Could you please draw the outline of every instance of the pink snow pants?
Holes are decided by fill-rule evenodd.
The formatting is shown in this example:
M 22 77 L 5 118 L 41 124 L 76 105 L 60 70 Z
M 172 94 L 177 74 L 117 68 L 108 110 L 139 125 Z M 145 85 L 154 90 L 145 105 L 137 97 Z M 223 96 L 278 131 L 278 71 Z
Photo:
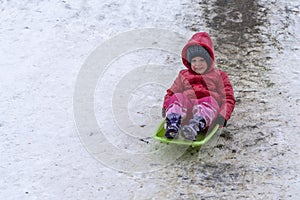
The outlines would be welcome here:
M 166 102 L 168 106 L 166 109 L 166 114 L 174 113 L 179 114 L 181 115 L 183 119 L 188 120 L 194 116 L 192 115 L 198 115 L 204 117 L 207 126 L 210 126 L 218 114 L 220 109 L 218 104 L 216 100 L 213 97 L 209 96 L 199 99 L 194 99 L 192 100 L 182 93 L 176 93 L 172 95 L 170 99 Z

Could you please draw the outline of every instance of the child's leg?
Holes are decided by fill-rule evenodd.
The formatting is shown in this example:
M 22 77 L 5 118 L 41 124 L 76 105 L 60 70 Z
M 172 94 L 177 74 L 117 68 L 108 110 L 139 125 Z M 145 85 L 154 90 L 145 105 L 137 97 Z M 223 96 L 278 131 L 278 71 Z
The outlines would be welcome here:
M 166 115 L 173 113 L 179 114 L 183 119 L 186 118 L 187 115 L 190 115 L 190 113 L 193 107 L 193 104 L 189 98 L 185 95 L 181 93 L 176 93 L 168 100 L 167 105 L 168 105 L 166 109 Z
M 193 106 L 192 102 L 183 94 L 179 93 L 176 93 L 169 99 L 167 103 L 166 116 L 166 128 L 165 137 L 172 139 L 178 137 L 179 131 L 181 128 L 182 121 L 187 115 Z
M 217 115 L 219 111 L 219 106 L 215 99 L 212 97 L 207 97 L 194 101 L 193 113 L 193 117 L 190 121 L 188 125 L 184 126 L 181 133 L 184 138 L 190 140 L 195 140 L 198 134 L 202 131 L 207 127 L 209 127 L 217 116 Z
M 206 127 L 210 126 L 217 116 L 219 112 L 219 106 L 217 102 L 213 97 L 209 96 L 210 97 L 205 97 L 194 102 L 195 104 L 193 108 L 193 114 L 204 118 L 206 123 Z

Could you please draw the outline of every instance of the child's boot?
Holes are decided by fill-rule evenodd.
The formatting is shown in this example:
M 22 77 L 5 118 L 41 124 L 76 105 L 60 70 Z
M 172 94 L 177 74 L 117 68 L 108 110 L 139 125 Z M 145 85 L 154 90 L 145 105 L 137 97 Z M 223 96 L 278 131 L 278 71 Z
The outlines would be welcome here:
M 183 127 L 182 128 L 181 134 L 185 139 L 193 141 L 196 140 L 197 135 L 202 131 L 204 130 L 206 126 L 206 122 L 204 118 L 200 116 L 196 115 L 194 115 L 194 117 L 189 121 L 189 125 L 186 125 Z
M 178 137 L 180 128 L 181 126 L 181 115 L 174 113 L 170 113 L 172 114 L 168 114 L 166 118 L 166 128 L 165 137 L 170 138 L 168 139 L 173 139 Z

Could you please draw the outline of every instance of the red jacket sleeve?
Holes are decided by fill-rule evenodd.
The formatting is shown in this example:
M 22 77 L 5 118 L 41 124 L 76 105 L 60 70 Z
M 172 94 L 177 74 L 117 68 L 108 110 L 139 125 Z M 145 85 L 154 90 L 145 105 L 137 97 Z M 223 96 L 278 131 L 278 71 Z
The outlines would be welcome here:
M 224 94 L 223 93 L 222 103 L 219 114 L 220 115 L 227 121 L 229 120 L 234 109 L 234 108 L 236 101 L 234 96 L 234 92 L 232 86 L 228 77 L 226 73 L 222 71 L 221 70 L 221 75 L 223 82 L 223 86 L 220 88 L 222 89 Z
M 183 92 L 183 87 L 182 76 L 182 72 L 184 71 L 180 71 L 179 75 L 176 78 L 172 85 L 168 90 L 167 88 L 167 92 L 165 96 L 164 95 L 164 99 L 163 108 L 167 108 L 168 106 L 168 101 L 171 96 L 175 93 Z

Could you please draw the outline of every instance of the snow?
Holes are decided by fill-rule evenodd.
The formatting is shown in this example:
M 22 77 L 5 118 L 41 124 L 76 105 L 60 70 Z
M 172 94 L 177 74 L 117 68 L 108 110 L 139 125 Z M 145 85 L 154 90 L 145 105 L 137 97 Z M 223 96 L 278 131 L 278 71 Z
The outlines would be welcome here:
M 215 199 L 244 196 L 259 199 L 263 190 L 269 199 L 279 198 L 292 199 L 298 195 L 299 181 L 298 173 L 299 125 L 299 72 L 298 61 L 300 36 L 296 29 L 299 25 L 299 3 L 295 1 L 279 2 L 280 6 L 287 8 L 289 14 L 272 18 L 273 22 L 280 25 L 281 18 L 290 18 L 287 32 L 292 33 L 291 39 L 282 36 L 278 36 L 283 49 L 289 49 L 278 56 L 274 53 L 269 64 L 274 68 L 270 74 L 282 92 L 280 97 L 287 98 L 282 107 L 275 105 L 278 98 L 260 97 L 262 92 L 246 98 L 263 99 L 259 105 L 269 104 L 277 111 L 262 113 L 274 119 L 261 129 L 263 139 L 270 138 L 269 142 L 273 149 L 264 143 L 255 143 L 253 149 L 242 149 L 241 142 L 249 142 L 246 136 L 221 144 L 227 147 L 237 145 L 237 151 L 250 154 L 258 164 L 247 167 L 247 156 L 238 155 L 236 160 L 231 160 L 232 149 L 222 151 L 215 147 L 209 151 L 201 148 L 202 155 L 188 156 L 184 148 L 169 147 L 156 143 L 150 138 L 160 119 L 160 108 L 164 91 L 171 83 L 177 71 L 183 67 L 179 56 L 182 43 L 194 33 L 188 28 L 198 24 L 204 31 L 209 30 L 204 19 L 195 19 L 196 23 L 188 22 L 196 15 L 201 15 L 192 8 L 203 9 L 203 2 L 195 6 L 195 1 L 134 1 L 92 0 L 70 1 L 64 0 L 42 1 L 31 0 L 23 1 L 0 0 L 0 91 L 0 139 L 1 147 L 0 174 L 0 199 L 168 199 L 210 197 Z M 106 42 L 127 35 L 131 31 L 136 32 L 148 30 L 149 36 L 141 34 L 141 38 L 150 38 L 159 41 L 144 48 L 137 48 L 119 55 L 109 61 L 102 75 L 90 73 L 90 77 L 96 76 L 93 94 L 94 102 L 83 102 L 76 104 L 77 86 L 84 67 Z M 246 119 L 236 120 L 248 115 L 241 105 L 236 110 L 228 130 L 238 134 L 247 123 Z M 92 105 L 92 113 L 88 113 L 95 121 L 90 120 L 83 115 L 77 118 L 76 111 L 84 111 L 86 105 Z M 167 41 L 169 34 L 154 38 L 156 31 L 167 33 L 175 33 L 179 36 L 176 41 Z M 173 49 L 165 49 L 159 46 L 161 41 L 166 43 Z M 291 67 L 283 69 L 279 63 L 285 60 Z M 242 180 L 234 177 L 236 170 L 245 177 Z M 238 83 L 235 87 L 239 90 L 248 90 Z M 85 93 L 90 94 L 88 89 L 82 92 L 82 100 L 86 98 Z M 277 124 L 276 120 L 286 125 L 286 130 Z M 280 153 L 286 155 L 280 163 Z M 94 126 L 79 127 L 80 123 Z M 275 9 L 277 4 L 273 2 L 270 7 Z M 232 74 L 235 84 L 239 80 Z M 250 135 L 255 130 L 248 127 Z M 274 169 L 271 162 L 278 164 Z M 112 52 L 107 52 L 107 60 Z M 261 158 L 269 159 L 262 163 Z M 277 176 L 286 180 L 277 180 Z M 118 50 L 112 47 L 108 50 Z M 212 186 L 210 181 L 216 181 Z M 266 2 L 260 2 L 269 6 Z M 171 164 L 176 160 L 177 164 Z
M 103 1 L 41 1 L 1 1 L 1 29 L 0 33 L 1 43 L 0 53 L 1 79 L 1 115 L 0 119 L 1 129 L 1 170 L 2 178 L 0 183 L 1 191 L 1 199 L 60 199 L 93 199 L 98 197 L 116 199 L 120 196 L 111 190 L 121 191 L 123 198 L 128 199 L 134 197 L 134 192 L 126 192 L 137 184 L 120 175 L 117 171 L 111 170 L 95 160 L 84 148 L 76 132 L 73 114 L 73 95 L 76 78 L 81 67 L 88 55 L 101 43 L 117 34 L 138 28 L 149 27 L 157 27 L 170 28 L 174 19 L 173 12 L 180 9 L 179 2 L 165 2 Z

